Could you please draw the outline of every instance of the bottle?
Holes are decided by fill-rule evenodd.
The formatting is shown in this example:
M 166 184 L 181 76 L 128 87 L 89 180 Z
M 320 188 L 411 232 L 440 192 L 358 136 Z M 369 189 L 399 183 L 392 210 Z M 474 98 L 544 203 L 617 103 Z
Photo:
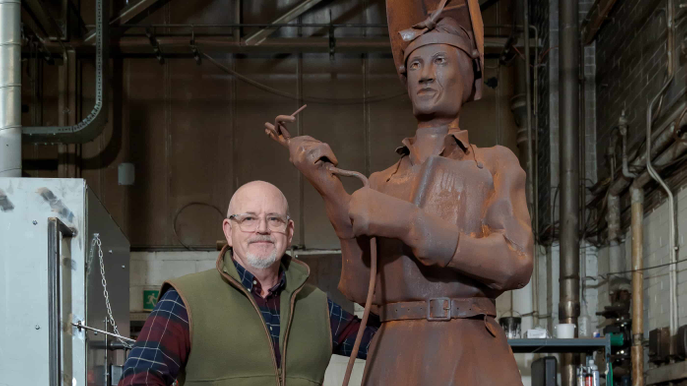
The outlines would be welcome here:
M 593 377 L 590 373 L 586 373 L 585 378 L 585 386 L 593 386 Z
M 583 310 L 583 314 L 578 318 L 578 338 L 592 338 L 592 332 L 591 319 L 587 314 L 586 310 Z
M 589 364 L 590 372 L 592 376 L 593 382 L 591 386 L 600 386 L 600 374 L 598 368 L 595 364 L 593 359 L 589 359 Z
M 586 386 L 585 383 L 585 374 L 583 370 L 583 366 L 578 366 L 577 371 L 577 386 Z

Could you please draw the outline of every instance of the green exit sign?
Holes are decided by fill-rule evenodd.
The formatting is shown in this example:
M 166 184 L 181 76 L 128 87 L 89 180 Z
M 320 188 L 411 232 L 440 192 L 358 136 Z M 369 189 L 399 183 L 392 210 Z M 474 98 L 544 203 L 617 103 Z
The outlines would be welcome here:
M 159 290 L 144 290 L 143 293 L 143 307 L 144 311 L 152 311 L 154 308 L 157 302 L 159 295 Z

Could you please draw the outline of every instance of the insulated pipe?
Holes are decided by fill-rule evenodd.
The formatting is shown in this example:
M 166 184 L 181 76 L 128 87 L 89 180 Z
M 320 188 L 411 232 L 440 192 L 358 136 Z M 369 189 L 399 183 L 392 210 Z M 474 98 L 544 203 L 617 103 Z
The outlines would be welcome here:
M 676 336 L 678 326 L 677 303 L 677 282 L 676 278 L 677 274 L 676 270 L 678 242 L 677 241 L 677 232 L 676 207 L 673 193 L 653 167 L 650 153 L 651 145 L 652 123 L 652 109 L 658 98 L 662 96 L 674 79 L 674 60 L 673 56 L 674 40 L 674 4 L 673 0 L 668 0 L 667 5 L 666 19 L 667 25 L 667 59 L 668 69 L 667 74 L 668 78 L 659 92 L 647 106 L 646 145 L 646 165 L 649 175 L 657 182 L 658 182 L 668 195 L 668 208 L 670 216 L 669 238 L 670 240 L 669 247 L 670 265 L 669 269 L 670 285 L 670 332 L 671 338 Z M 671 353 L 675 351 L 671 348 Z M 673 130 L 679 129 L 674 127 Z
M 653 159 L 663 152 L 674 140 L 674 134 L 677 129 L 673 123 L 687 106 L 687 102 L 683 101 L 677 103 L 656 122 L 655 129 L 659 134 L 652 139 L 653 147 L 651 150 L 651 158 Z M 631 178 L 620 175 L 611 184 L 609 188 L 609 194 L 614 195 L 619 195 L 625 191 L 625 189 L 629 187 L 632 182 Z M 638 155 L 629 165 L 630 170 L 644 169 L 646 165 L 646 154 L 645 152 Z
M 21 154 L 21 54 L 21 0 L 0 0 L 0 177 L 21 177 L 22 173 Z
M 580 294 L 579 227 L 579 81 L 579 38 L 578 1 L 559 0 L 559 40 L 560 44 L 559 55 L 559 66 L 560 104 L 559 108 L 560 136 L 560 188 L 561 196 L 560 205 L 561 223 L 560 242 L 560 287 L 559 320 L 563 323 L 577 324 L 580 308 L 579 298 Z M 573 386 L 575 382 L 576 363 L 574 354 L 561 354 L 561 377 L 563 386 Z
M 626 270 L 625 261 L 623 255 L 620 241 L 621 231 L 621 225 L 620 221 L 621 215 L 621 210 L 620 197 L 617 195 L 609 195 L 607 205 L 606 220 L 608 224 L 608 240 L 610 245 L 609 249 L 608 272 L 622 272 Z M 609 294 L 618 290 L 623 284 L 627 285 L 627 279 L 625 275 L 619 276 L 614 275 L 608 278 L 608 286 Z
M 670 332 L 672 338 L 677 334 L 677 297 L 676 266 L 677 258 L 676 254 L 677 250 L 676 235 L 676 207 L 673 193 L 664 181 L 655 170 L 652 165 L 650 154 L 651 145 L 652 109 L 655 103 L 673 81 L 673 75 L 666 82 L 658 94 L 652 100 L 647 107 L 646 144 L 646 165 L 649 175 L 657 182 L 658 182 L 668 195 L 668 209 L 670 214 L 669 241 L 669 253 L 671 265 L 669 269 L 670 283 Z
M 643 372 L 644 362 L 644 356 L 642 343 L 643 337 L 643 298 L 644 294 L 643 289 L 643 226 L 644 204 L 644 195 L 642 186 L 635 184 L 630 187 L 631 197 L 631 227 L 632 241 L 631 245 L 632 255 L 632 327 L 632 345 L 631 350 L 632 372 L 632 378 L 633 386 L 644 386 L 644 376 Z

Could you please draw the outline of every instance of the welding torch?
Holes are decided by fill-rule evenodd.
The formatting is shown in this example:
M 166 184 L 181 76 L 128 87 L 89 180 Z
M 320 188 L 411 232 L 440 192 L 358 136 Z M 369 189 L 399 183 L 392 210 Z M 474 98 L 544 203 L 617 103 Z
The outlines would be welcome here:
M 376 237 L 370 237 L 370 275 L 368 288 L 363 315 L 353 348 L 349 359 L 342 386 L 348 386 L 352 372 L 353 366 L 358 353 L 364 332 L 366 326 L 369 318 L 370 310 L 376 284 L 377 268 L 377 246 Z M 283 123 L 285 121 L 293 121 L 296 115 L 308 106 L 304 105 L 289 116 L 280 115 L 275 118 L 274 124 L 268 122 L 264 123 L 266 128 L 265 132 L 273 139 L 288 148 L 290 137 L 290 133 Z M 317 161 L 324 162 L 326 170 L 334 175 L 357 178 L 361 181 L 364 187 L 369 187 L 369 181 L 362 173 L 341 169 L 324 160 Z

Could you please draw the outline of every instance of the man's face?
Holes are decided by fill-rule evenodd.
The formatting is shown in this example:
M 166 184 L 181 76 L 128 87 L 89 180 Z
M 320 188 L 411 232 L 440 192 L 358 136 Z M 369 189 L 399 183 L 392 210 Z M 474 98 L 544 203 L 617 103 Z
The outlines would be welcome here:
M 233 248 L 234 257 L 245 267 L 249 266 L 260 269 L 268 268 L 280 260 L 290 244 L 293 236 L 294 222 L 287 218 L 287 203 L 281 192 L 274 186 L 264 183 L 257 183 L 242 187 L 236 194 L 232 201 L 229 215 L 237 215 L 233 218 L 224 220 L 223 229 L 229 245 Z M 283 228 L 277 227 L 278 219 L 286 220 Z
M 420 119 L 425 118 L 454 118 L 458 116 L 461 106 L 469 97 L 472 91 L 473 75 L 472 63 L 467 55 L 455 47 L 445 44 L 430 44 L 419 48 L 412 52 L 407 61 L 407 82 L 408 92 L 412 102 L 414 115 Z

